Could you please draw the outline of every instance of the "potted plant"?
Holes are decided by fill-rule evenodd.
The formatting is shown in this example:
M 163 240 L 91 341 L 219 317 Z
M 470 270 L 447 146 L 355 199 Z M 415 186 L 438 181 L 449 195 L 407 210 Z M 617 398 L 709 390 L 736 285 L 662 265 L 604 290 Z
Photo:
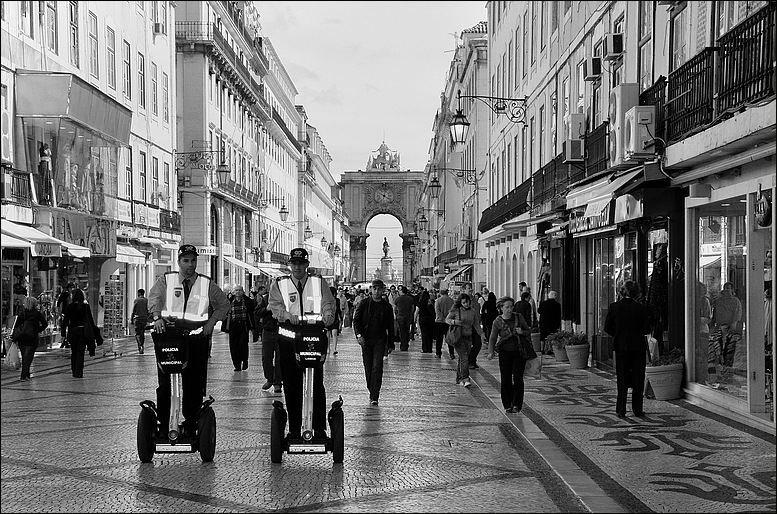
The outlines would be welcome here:
M 531 339 L 533 348 L 537 353 L 541 352 L 542 348 L 542 343 L 541 341 L 539 328 L 534 326 L 531 331 Z
M 574 333 L 569 331 L 562 330 L 552 333 L 546 337 L 546 342 L 550 344 L 553 350 L 555 359 L 558 362 L 568 362 L 568 356 L 566 350 L 567 342 L 574 338 Z
M 581 332 L 573 333 L 566 339 L 566 344 L 565 348 L 570 364 L 570 368 L 575 369 L 580 369 L 588 367 L 588 361 L 590 349 L 586 333 Z
M 681 397 L 681 387 L 683 375 L 684 361 L 684 353 L 682 349 L 678 348 L 674 348 L 669 352 L 659 357 L 654 364 L 646 367 L 646 380 L 647 384 L 653 391 L 656 400 L 673 400 Z

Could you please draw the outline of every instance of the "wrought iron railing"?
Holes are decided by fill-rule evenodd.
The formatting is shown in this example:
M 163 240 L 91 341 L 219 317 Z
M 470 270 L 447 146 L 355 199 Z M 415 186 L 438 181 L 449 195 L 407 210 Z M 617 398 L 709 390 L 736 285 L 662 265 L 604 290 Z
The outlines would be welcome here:
M 530 178 L 509 192 L 495 203 L 484 210 L 477 229 L 481 232 L 485 232 L 522 214 L 531 208 L 531 199 L 529 194 L 532 186 L 532 181 Z
M 273 118 L 283 131 L 284 133 L 292 144 L 297 150 L 302 151 L 301 145 L 295 136 L 291 132 L 287 126 L 283 119 L 274 107 L 272 108 Z
M 30 175 L 25 173 L 19 173 L 3 170 L 2 193 L 1 195 L 3 204 L 10 204 L 28 207 L 32 206 L 32 201 L 30 185 Z
M 271 263 L 286 264 L 288 263 L 288 254 L 281 252 L 271 251 L 271 256 L 270 261 Z
M 458 252 L 457 248 L 453 248 L 440 253 L 434 260 L 435 265 L 452 263 L 458 260 Z
M 768 2 L 759 11 L 745 19 L 737 26 L 718 39 L 719 54 L 716 81 L 718 88 L 716 99 L 715 114 L 719 116 L 731 111 L 737 111 L 743 104 L 757 102 L 775 94 L 774 74 L 775 52 L 775 21 L 777 10 L 777 2 Z
M 180 234 L 181 230 L 180 214 L 177 212 L 164 209 L 160 209 L 160 229 L 163 231 L 172 232 L 170 233 Z
M 665 133 L 665 123 L 666 93 L 667 81 L 666 77 L 662 75 L 656 81 L 653 85 L 641 93 L 639 101 L 640 105 L 655 106 L 655 130 L 654 137 L 664 139 Z
M 713 121 L 713 69 L 715 48 L 708 47 L 681 66 L 669 74 L 669 82 L 667 95 L 666 136 L 667 143 L 678 140 L 687 135 L 701 130 Z
M 608 168 L 609 158 L 609 123 L 605 121 L 586 135 L 585 142 L 585 178 L 592 176 Z

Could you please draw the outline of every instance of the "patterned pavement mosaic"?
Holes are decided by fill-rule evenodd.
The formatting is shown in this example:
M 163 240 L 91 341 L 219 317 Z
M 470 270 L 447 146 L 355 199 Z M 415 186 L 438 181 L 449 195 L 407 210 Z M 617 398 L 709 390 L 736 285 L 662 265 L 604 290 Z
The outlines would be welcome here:
M 252 344 L 249 370 L 234 373 L 225 335 L 216 336 L 209 371 L 209 393 L 216 399 L 217 441 L 215 462 L 202 464 L 197 454 L 156 455 L 151 464 L 141 464 L 136 455 L 135 432 L 140 400 L 153 398 L 155 386 L 154 355 L 138 355 L 131 341 L 115 341 L 104 355 L 88 358 L 83 380 L 71 378 L 68 350 L 54 349 L 36 354 L 31 382 L 19 382 L 17 370 L 0 372 L 2 395 L 0 425 L 0 507 L 3 512 L 552 512 L 775 512 L 775 437 L 701 410 L 683 401 L 646 400 L 647 417 L 618 419 L 614 414 L 615 390 L 612 376 L 597 370 L 573 370 L 547 356 L 541 379 L 527 379 L 525 408 L 521 414 L 505 414 L 499 401 L 498 362 L 479 358 L 480 369 L 471 371 L 475 386 L 467 388 L 455 385 L 454 361 L 420 353 L 420 341 L 411 342 L 410 352 L 394 352 L 386 362 L 380 406 L 369 406 L 359 348 L 348 328 L 338 343 L 338 355 L 327 358 L 325 379 L 329 403 L 342 394 L 345 414 L 345 462 L 333 465 L 331 455 L 285 455 L 282 465 L 270 463 L 269 422 L 272 401 L 283 396 L 262 390 L 260 345 Z

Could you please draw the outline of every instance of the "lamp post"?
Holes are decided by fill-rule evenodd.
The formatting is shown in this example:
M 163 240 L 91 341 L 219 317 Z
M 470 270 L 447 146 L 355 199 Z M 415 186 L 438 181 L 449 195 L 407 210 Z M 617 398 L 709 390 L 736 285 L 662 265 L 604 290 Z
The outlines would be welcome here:
M 457 110 L 450 123 L 450 131 L 454 144 L 463 144 L 466 140 L 466 138 L 470 124 L 461 109 L 461 98 L 470 98 L 478 100 L 484 103 L 497 115 L 506 115 L 511 122 L 525 124 L 526 104 L 528 97 L 518 98 L 505 98 L 477 95 L 462 95 L 460 90 L 457 93 Z

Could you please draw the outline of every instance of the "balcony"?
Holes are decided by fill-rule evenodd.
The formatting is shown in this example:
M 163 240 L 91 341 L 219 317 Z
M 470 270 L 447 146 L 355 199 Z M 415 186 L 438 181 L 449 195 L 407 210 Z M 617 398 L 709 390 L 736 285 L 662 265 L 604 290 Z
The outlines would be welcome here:
M 777 3 L 768 1 L 760 10 L 743 21 L 736 27 L 718 39 L 718 47 L 709 47 L 669 74 L 669 82 L 666 105 L 666 137 L 667 143 L 680 141 L 755 104 L 774 97 L 775 45 L 774 40 Z
M 533 184 L 533 206 L 538 207 L 566 194 L 570 181 L 570 164 L 563 164 L 564 154 L 559 154 L 534 174 L 532 178 Z
M 274 121 L 275 121 L 292 144 L 298 151 L 302 152 L 302 148 L 301 145 L 295 136 L 290 131 L 280 115 L 275 108 L 272 108 L 272 112 Z
M 529 194 L 532 186 L 532 180 L 527 180 L 518 186 L 501 198 L 495 203 L 484 210 L 477 229 L 481 232 L 485 232 L 515 218 L 529 210 L 531 206 Z
M 271 251 L 270 262 L 284 265 L 288 265 L 288 258 L 289 260 L 288 254 L 281 252 Z
M 160 230 L 162 231 L 180 235 L 181 231 L 181 223 L 180 214 L 177 212 L 164 209 L 160 209 L 159 215 L 160 223 Z
M 25 173 L 19 173 L 14 171 L 3 169 L 3 173 L 2 190 L 0 196 L 3 205 L 16 205 L 22 207 L 32 207 L 32 201 L 30 183 L 30 175 Z
M 453 248 L 439 254 L 434 260 L 434 265 L 436 266 L 442 264 L 448 264 L 457 262 L 458 258 L 458 252 L 457 248 Z
M 243 185 L 231 179 L 227 180 L 217 181 L 218 189 L 223 193 L 240 200 L 252 207 L 258 210 L 260 199 L 260 195 L 252 191 Z
M 667 79 L 662 74 L 652 86 L 640 94 L 639 104 L 647 106 L 655 106 L 655 111 L 656 115 L 655 122 L 655 138 L 660 138 L 665 140 L 665 120 L 666 98 Z

